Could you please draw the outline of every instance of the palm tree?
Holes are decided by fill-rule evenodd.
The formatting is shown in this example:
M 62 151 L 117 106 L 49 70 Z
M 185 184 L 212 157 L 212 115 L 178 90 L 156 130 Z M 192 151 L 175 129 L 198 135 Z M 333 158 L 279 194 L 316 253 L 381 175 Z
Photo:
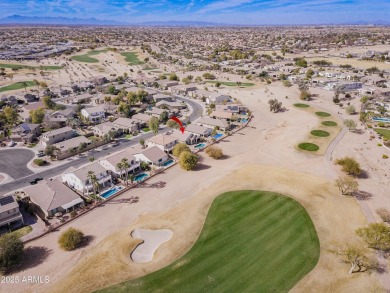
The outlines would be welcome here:
M 124 168 L 123 163 L 122 161 L 118 163 L 117 162 L 116 167 L 119 171 L 120 176 L 123 180 L 122 175 L 123 177 L 123 170 Z
M 25 91 L 26 93 L 27 91 L 27 89 L 26 89 L 28 85 L 26 82 L 21 82 L 21 85 L 24 87 Z
M 124 169 L 126 176 L 126 187 L 128 184 L 128 174 L 130 166 L 130 165 L 127 158 L 123 158 L 121 161 L 123 169 Z
M 94 193 L 95 196 L 97 192 L 99 187 L 98 181 L 96 176 L 94 172 L 92 171 L 88 171 L 88 172 L 87 176 L 92 185 Z
M 135 179 L 135 175 L 132 173 L 129 178 L 131 182 L 132 185 Z
M 37 87 L 37 88 L 39 91 L 40 83 L 38 80 L 34 79 L 33 82 Z

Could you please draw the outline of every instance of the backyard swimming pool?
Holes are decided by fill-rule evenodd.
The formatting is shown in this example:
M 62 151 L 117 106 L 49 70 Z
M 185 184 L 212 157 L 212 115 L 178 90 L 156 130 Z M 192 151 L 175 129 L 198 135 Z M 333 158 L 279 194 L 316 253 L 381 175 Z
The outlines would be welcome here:
M 371 118 L 376 122 L 381 122 L 390 123 L 390 119 L 388 118 L 375 117 Z
M 175 161 L 171 159 L 167 161 L 162 164 L 162 166 L 163 166 L 165 167 L 170 165 Z
M 142 174 L 139 174 L 134 177 L 134 181 L 139 182 L 143 180 L 147 177 L 149 176 L 149 175 L 145 173 L 140 173 Z
M 101 194 L 99 195 L 105 199 L 106 199 L 110 197 L 119 191 L 123 189 L 123 187 L 119 186 L 117 187 L 115 187 L 108 190 Z
M 201 143 L 196 145 L 195 144 L 194 148 L 199 149 L 201 149 L 205 147 L 207 145 L 203 143 Z
M 247 123 L 248 121 L 248 119 L 244 118 L 243 119 L 242 118 L 240 122 L 243 123 Z
M 223 134 L 219 133 L 217 133 L 217 134 L 212 137 L 216 139 L 217 139 L 223 136 Z

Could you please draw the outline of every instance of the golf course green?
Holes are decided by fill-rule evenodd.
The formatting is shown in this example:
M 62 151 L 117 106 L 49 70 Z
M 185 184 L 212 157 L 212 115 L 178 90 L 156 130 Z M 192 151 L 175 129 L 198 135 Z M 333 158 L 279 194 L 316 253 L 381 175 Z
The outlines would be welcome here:
M 326 131 L 320 130 L 313 130 L 309 133 L 311 133 L 311 135 L 319 137 L 326 137 L 330 136 L 330 133 Z
M 92 50 L 87 53 L 82 55 L 76 55 L 71 57 L 71 59 L 79 62 L 90 63 L 98 63 L 99 61 L 98 59 L 90 57 L 96 55 L 109 51 L 107 50 Z
M 258 191 L 235 191 L 221 194 L 213 202 L 208 213 L 203 229 L 198 239 L 191 249 L 183 256 L 168 266 L 162 269 L 140 278 L 132 280 L 97 291 L 99 292 L 233 292 L 288 292 L 308 273 L 314 268 L 318 261 L 320 252 L 320 246 L 315 228 L 307 212 L 297 201 L 274 192 Z
M 129 65 L 140 65 L 145 63 L 141 61 L 140 61 L 136 52 L 122 52 L 124 53 L 120 53 L 124 58 L 125 56 L 125 61 L 128 62 Z
M 332 115 L 330 113 L 324 112 L 315 112 L 316 115 L 320 117 L 329 117 Z
M 3 92 L 12 90 L 16 90 L 23 89 L 29 87 L 35 86 L 35 83 L 32 81 L 24 81 L 26 82 L 21 82 L 13 83 L 13 84 L 1 87 L 0 88 L 0 92 Z
M 302 103 L 298 103 L 294 104 L 295 107 L 300 108 L 309 108 L 310 106 L 310 105 Z
M 315 144 L 311 143 L 302 143 L 297 146 L 300 148 L 300 149 L 313 152 L 313 151 L 317 151 L 319 150 L 319 146 Z
M 333 127 L 338 125 L 336 122 L 332 121 L 324 121 L 320 123 L 325 126 Z

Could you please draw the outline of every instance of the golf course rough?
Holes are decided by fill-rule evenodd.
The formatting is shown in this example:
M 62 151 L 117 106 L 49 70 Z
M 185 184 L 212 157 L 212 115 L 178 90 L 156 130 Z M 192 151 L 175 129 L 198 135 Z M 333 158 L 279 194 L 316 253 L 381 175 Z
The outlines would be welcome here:
M 320 252 L 320 246 L 315 228 L 307 212 L 297 201 L 274 192 L 258 191 L 235 191 L 222 194 L 215 198 L 210 208 L 202 231 L 198 239 L 193 246 L 185 255 L 166 267 L 140 278 L 131 280 L 103 289 L 97 292 L 253 292 L 288 292 L 308 273 L 314 268 L 318 261 Z

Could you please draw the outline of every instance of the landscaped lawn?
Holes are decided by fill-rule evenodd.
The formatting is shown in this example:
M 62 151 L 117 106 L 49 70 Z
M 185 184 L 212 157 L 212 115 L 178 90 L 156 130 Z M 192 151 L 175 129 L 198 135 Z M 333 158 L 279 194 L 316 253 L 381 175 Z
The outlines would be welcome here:
M 120 53 L 124 58 L 125 56 L 125 61 L 128 62 L 129 65 L 140 65 L 145 63 L 141 61 L 138 58 L 138 54 L 135 52 L 122 52 L 124 53 Z
M 310 151 L 315 151 L 319 150 L 319 146 L 315 145 L 317 144 L 309 143 L 302 143 L 298 145 L 299 148 L 303 150 Z
M 100 292 L 246 292 L 288 292 L 308 273 L 314 268 L 318 261 L 320 251 L 319 242 L 315 228 L 306 210 L 295 200 L 273 192 L 257 191 L 235 191 L 222 194 L 215 199 L 210 208 L 202 232 L 193 247 L 182 257 L 166 267 L 143 277 L 125 282 L 99 291 Z
M 322 117 L 327 117 L 331 116 L 331 114 L 326 112 L 315 112 L 316 115 Z
M 22 82 L 18 82 L 7 86 L 1 87 L 0 88 L 0 92 L 3 92 L 13 90 L 24 89 Z M 24 81 L 27 83 L 27 87 L 30 87 L 35 86 L 34 82 L 30 81 Z
M 142 129 L 144 132 L 147 132 L 151 130 L 147 127 L 146 127 Z
M 131 139 L 133 136 L 131 134 L 127 134 L 127 136 L 126 134 L 124 138 L 127 139 Z
M 320 123 L 325 126 L 329 126 L 333 127 L 338 125 L 336 122 L 332 121 L 324 121 Z
M 314 130 L 310 132 L 313 136 L 322 137 L 326 137 L 330 136 L 330 133 L 326 131 L 320 130 Z
M 383 136 L 385 138 L 389 140 L 390 140 L 390 130 L 386 129 L 377 128 L 373 129 L 379 134 Z
M 87 53 L 82 55 L 76 55 L 71 57 L 71 59 L 79 62 L 92 63 L 98 63 L 99 61 L 98 59 L 90 57 L 90 56 L 97 55 L 101 53 L 107 52 L 107 50 L 92 50 Z
M 0 63 L 0 68 L 8 68 L 13 69 L 11 68 L 20 69 L 32 69 L 34 68 L 44 70 L 56 70 L 64 68 L 61 66 L 50 65 L 46 66 L 33 66 L 18 64 L 6 64 Z
M 310 105 L 301 103 L 297 103 L 293 105 L 296 107 L 301 108 L 306 108 L 310 107 Z
M 209 80 L 205 82 L 214 84 L 219 83 L 222 85 L 229 86 L 238 86 L 238 84 L 235 82 L 218 81 L 209 81 Z M 252 83 L 244 83 L 244 82 L 239 85 L 240 87 L 247 87 L 255 85 Z

